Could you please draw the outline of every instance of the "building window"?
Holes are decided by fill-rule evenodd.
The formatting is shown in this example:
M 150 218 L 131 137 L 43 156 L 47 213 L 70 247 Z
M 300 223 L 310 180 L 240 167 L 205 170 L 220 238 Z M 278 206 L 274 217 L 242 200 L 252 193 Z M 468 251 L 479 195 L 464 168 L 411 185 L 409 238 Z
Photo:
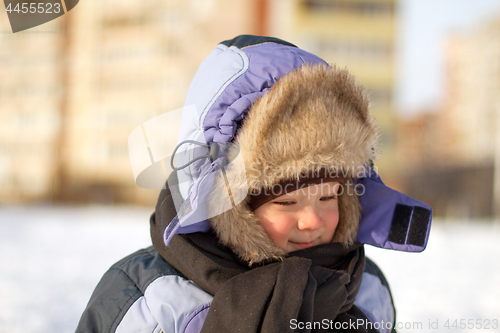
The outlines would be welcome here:
M 348 2 L 344 1 L 328 0 L 305 0 L 304 5 L 307 10 L 312 11 L 323 12 L 327 11 L 331 13 L 334 12 L 341 14 L 351 13 L 359 15 L 360 14 L 369 16 L 390 15 L 394 14 L 394 3 L 386 3 L 388 2 L 381 3 L 358 1 L 352 1 Z
M 379 43 L 358 41 L 353 40 L 349 41 L 345 40 L 324 40 L 319 42 L 319 47 L 320 53 L 335 58 L 341 58 L 360 59 L 384 61 L 390 60 L 393 52 L 392 45 Z

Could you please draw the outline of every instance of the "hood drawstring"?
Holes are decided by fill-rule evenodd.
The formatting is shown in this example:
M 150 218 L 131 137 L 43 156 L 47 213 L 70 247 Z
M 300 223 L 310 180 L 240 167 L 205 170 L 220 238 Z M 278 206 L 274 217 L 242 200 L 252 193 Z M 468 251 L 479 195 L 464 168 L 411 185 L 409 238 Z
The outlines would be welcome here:
M 183 169 L 187 167 L 196 161 L 205 158 L 209 158 L 212 163 L 218 156 L 219 150 L 219 145 L 215 142 L 211 142 L 210 144 L 206 144 L 193 140 L 184 140 L 179 143 L 175 148 L 172 155 L 170 162 L 170 166 L 174 171 L 178 171 Z M 195 144 L 209 148 L 209 154 L 205 155 L 198 156 L 182 166 L 178 167 L 175 167 L 173 162 L 177 151 L 182 145 L 188 143 Z

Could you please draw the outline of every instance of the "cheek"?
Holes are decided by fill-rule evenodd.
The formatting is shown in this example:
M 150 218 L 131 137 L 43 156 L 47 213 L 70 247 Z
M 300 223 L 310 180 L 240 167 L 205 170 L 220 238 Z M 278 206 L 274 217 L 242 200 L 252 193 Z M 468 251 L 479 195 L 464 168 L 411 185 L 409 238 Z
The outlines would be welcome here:
M 330 242 L 334 235 L 339 222 L 339 213 L 338 209 L 336 209 L 328 212 L 325 216 L 325 222 L 324 226 L 325 230 L 324 239 L 325 241 Z
M 259 223 L 277 246 L 281 248 L 285 247 L 288 241 L 288 237 L 290 233 L 293 228 L 293 221 L 285 217 L 281 216 L 276 216 L 274 217 L 268 216 L 265 218 L 261 218 Z

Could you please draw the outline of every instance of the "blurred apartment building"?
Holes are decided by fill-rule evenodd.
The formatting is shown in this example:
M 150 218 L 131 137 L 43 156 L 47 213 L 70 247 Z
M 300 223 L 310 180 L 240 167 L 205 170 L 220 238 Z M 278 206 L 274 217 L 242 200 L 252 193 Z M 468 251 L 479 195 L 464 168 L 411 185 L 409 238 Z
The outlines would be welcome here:
M 53 178 L 52 174 L 55 164 L 56 149 L 55 145 L 60 127 L 60 113 L 62 92 L 61 81 L 62 72 L 60 52 L 61 39 L 59 32 L 62 25 L 50 23 L 45 28 L 51 33 L 34 33 L 19 35 L 12 34 L 6 12 L 0 12 L 0 19 L 0 108 L 0 199 L 5 200 L 18 200 L 22 197 L 42 197 L 47 195 L 52 187 Z
M 135 184 L 128 154 L 128 135 L 147 120 L 182 106 L 190 82 L 199 64 L 219 41 L 244 33 L 271 35 L 287 40 L 340 66 L 347 66 L 371 94 L 372 111 L 382 128 L 382 159 L 379 165 L 382 174 L 391 168 L 391 162 L 383 169 L 385 159 L 390 162 L 395 140 L 395 122 L 391 104 L 394 76 L 394 44 L 396 20 L 396 0 L 262 0 L 243 1 L 217 0 L 166 1 L 105 0 L 80 2 L 71 12 L 54 21 L 21 33 L 11 34 L 6 15 L 0 21 L 0 128 L 0 201 L 51 200 L 87 202 L 132 202 L 150 204 L 155 202 L 158 191 L 142 189 Z
M 2 19 L 0 42 L 0 199 L 5 202 L 31 200 L 54 200 L 89 202 L 135 202 L 152 204 L 156 199 L 158 191 L 141 189 L 134 182 L 128 152 L 128 136 L 133 129 L 157 115 L 182 107 L 188 86 L 199 64 L 218 42 L 234 35 L 254 30 L 254 6 L 249 2 L 237 3 L 229 0 L 165 1 L 81 1 L 76 8 L 59 19 L 24 32 L 11 34 L 6 15 Z
M 488 216 L 494 214 L 496 200 L 500 199 L 495 192 L 495 183 L 500 181 L 494 169 L 500 167 L 500 71 L 500 17 L 490 22 L 486 22 L 467 33 L 450 37 L 446 44 L 446 93 L 443 108 L 437 113 L 424 114 L 400 127 L 400 162 L 407 172 L 410 193 L 428 201 L 438 215 L 455 216 Z

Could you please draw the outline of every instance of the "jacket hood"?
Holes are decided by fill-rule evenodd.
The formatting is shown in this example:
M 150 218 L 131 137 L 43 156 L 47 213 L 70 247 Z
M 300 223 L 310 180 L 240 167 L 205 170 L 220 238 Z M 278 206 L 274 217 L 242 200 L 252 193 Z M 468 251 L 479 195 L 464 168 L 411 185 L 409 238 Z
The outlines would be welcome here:
M 359 194 L 339 196 L 340 222 L 333 240 L 347 244 L 357 241 L 380 247 L 409 251 L 421 251 L 425 248 L 430 230 L 431 210 L 429 206 L 385 186 L 378 176 L 369 166 L 374 158 L 374 145 L 378 133 L 368 113 L 368 98 L 347 71 L 328 66 L 323 60 L 288 43 L 274 38 L 244 35 L 221 43 L 202 63 L 190 87 L 183 114 L 178 147 L 175 153 L 178 181 L 167 185 L 176 187 L 181 195 L 174 202 L 178 213 L 165 230 L 163 243 L 168 244 L 174 234 L 214 230 L 224 245 L 230 246 L 242 259 L 252 262 L 283 256 L 282 251 L 276 247 L 265 233 L 248 207 L 248 194 L 274 184 L 285 178 L 291 179 L 322 167 L 332 171 L 342 173 L 353 193 L 355 187 L 363 190 Z M 285 175 L 277 169 L 286 170 Z
M 246 260 L 251 262 L 282 257 L 285 253 L 271 241 L 248 205 L 252 195 L 263 190 L 269 193 L 282 190 L 283 181 L 292 181 L 304 176 L 313 176 L 323 169 L 330 175 L 344 178 L 339 197 L 339 222 L 332 241 L 351 245 L 355 240 L 359 225 L 361 209 L 354 187 L 352 176 L 367 167 L 374 158 L 374 147 L 378 132 L 368 113 L 368 97 L 347 71 L 321 64 L 305 64 L 281 77 L 264 96 L 253 104 L 244 120 L 228 155 L 230 160 L 235 161 L 230 168 L 226 168 L 225 176 L 215 180 L 213 194 L 225 192 L 227 183 L 232 190 L 251 193 L 238 206 L 223 212 L 218 211 L 219 195 L 212 195 L 209 199 L 209 208 L 220 214 L 212 214 L 211 223 L 222 242 L 232 248 Z M 241 153 L 242 159 L 235 158 Z

